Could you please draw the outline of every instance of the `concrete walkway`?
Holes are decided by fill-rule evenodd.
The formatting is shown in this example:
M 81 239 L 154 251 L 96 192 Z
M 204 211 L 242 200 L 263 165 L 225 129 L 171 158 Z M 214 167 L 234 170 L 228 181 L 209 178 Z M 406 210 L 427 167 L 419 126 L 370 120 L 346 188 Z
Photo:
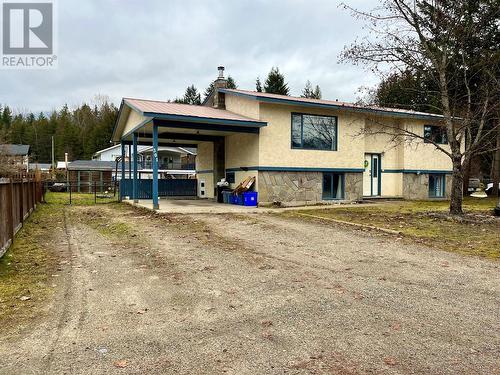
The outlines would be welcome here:
M 212 213 L 216 214 L 231 213 L 260 213 L 264 212 L 275 211 L 275 209 L 251 207 L 228 204 L 222 204 L 210 199 L 160 199 L 159 204 L 160 208 L 155 212 L 162 213 L 187 214 L 197 214 Z M 136 205 L 152 210 L 152 200 L 140 200 Z M 124 200 L 124 202 L 134 205 L 132 200 Z
M 273 207 L 252 207 L 229 204 L 224 204 L 218 203 L 211 199 L 160 199 L 159 204 L 160 208 L 156 212 L 161 213 L 184 214 L 199 214 L 212 213 L 217 214 L 234 213 L 249 214 L 279 212 L 290 210 L 327 209 L 350 206 L 350 207 L 359 206 L 359 204 L 353 203 L 342 203 L 319 205 L 316 204 L 308 206 L 286 207 L 279 208 Z M 153 211 L 152 200 L 140 200 L 136 205 Z M 369 203 L 371 206 L 385 204 L 381 202 Z M 124 202 L 135 205 L 132 200 L 124 200 Z

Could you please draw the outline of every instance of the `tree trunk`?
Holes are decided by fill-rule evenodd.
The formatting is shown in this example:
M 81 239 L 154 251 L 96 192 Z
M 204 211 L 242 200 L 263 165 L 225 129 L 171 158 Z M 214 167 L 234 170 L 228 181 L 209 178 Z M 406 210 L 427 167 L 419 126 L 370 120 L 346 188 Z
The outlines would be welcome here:
M 453 170 L 451 191 L 450 198 L 450 214 L 455 215 L 463 215 L 462 203 L 463 201 L 463 191 L 464 167 L 462 164 L 460 159 L 455 158 L 453 161 Z
M 494 197 L 498 197 L 499 193 L 500 174 L 500 127 L 498 127 L 497 130 L 496 145 L 497 149 L 494 154 L 493 162 L 492 175 L 493 183 L 492 196 Z

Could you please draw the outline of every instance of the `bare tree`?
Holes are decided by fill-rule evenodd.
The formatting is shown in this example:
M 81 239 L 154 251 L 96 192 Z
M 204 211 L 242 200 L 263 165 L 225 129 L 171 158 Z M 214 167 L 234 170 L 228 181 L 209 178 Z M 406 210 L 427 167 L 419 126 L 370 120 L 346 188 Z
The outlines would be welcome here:
M 436 94 L 437 111 L 442 115 L 441 124 L 446 130 L 448 145 L 443 145 L 431 140 L 435 147 L 450 158 L 453 166 L 450 207 L 450 214 L 463 214 L 462 206 L 464 173 L 473 156 L 494 152 L 498 147 L 494 141 L 498 126 L 500 54 L 499 16 L 500 12 L 497 0 L 385 0 L 380 7 L 370 12 L 362 12 L 345 5 L 355 16 L 366 21 L 370 36 L 345 48 L 341 60 L 366 64 L 378 72 L 397 71 L 402 72 L 410 70 L 434 82 L 438 88 Z M 394 141 L 424 138 L 407 127 L 382 124 L 375 131 L 394 135 Z

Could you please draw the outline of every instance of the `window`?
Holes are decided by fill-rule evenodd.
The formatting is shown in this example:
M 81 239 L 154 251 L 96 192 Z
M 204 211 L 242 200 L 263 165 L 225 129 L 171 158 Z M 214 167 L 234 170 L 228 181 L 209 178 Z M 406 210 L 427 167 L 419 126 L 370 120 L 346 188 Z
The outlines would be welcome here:
M 323 193 L 322 195 L 323 199 L 344 199 L 344 175 L 336 173 L 323 173 Z
M 445 175 L 443 174 L 429 174 L 429 197 L 432 198 L 441 198 L 445 196 Z
M 235 172 L 226 172 L 226 181 L 229 183 L 235 183 Z
M 292 123 L 291 138 L 292 148 L 299 149 L 322 150 L 326 150 L 337 151 L 337 118 L 332 116 L 323 116 L 300 114 L 292 114 Z
M 429 143 L 433 142 L 439 144 L 447 144 L 448 142 L 447 137 L 446 128 L 439 126 L 425 125 L 424 128 L 424 139 L 425 143 Z

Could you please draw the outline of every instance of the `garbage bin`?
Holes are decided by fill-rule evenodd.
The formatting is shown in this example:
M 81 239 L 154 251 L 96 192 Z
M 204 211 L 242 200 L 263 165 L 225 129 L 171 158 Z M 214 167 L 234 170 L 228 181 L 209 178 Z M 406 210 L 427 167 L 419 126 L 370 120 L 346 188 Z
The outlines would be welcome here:
M 223 191 L 230 191 L 231 189 L 226 186 L 217 186 L 217 202 L 219 203 L 223 203 Z

